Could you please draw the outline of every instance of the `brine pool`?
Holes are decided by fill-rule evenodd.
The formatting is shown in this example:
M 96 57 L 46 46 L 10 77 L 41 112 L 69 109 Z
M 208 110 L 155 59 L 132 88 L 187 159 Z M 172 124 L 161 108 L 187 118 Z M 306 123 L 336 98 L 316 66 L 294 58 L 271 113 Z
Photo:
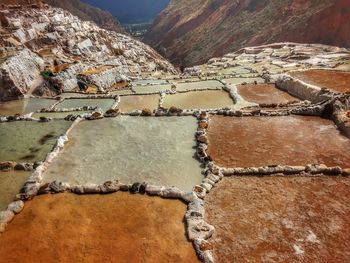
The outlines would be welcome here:
M 70 127 L 71 123 L 63 120 L 59 121 L 54 121 L 42 123 L 43 122 L 29 121 L 24 121 L 0 123 L 0 161 L 30 162 L 31 163 L 44 160 L 46 155 L 50 152 L 56 143 L 57 139 Z
M 64 149 L 49 167 L 43 178 L 48 182 L 56 180 L 73 184 L 103 183 L 109 180 L 117 179 L 124 183 L 144 182 L 157 185 L 175 186 L 183 190 L 190 191 L 195 185 L 201 183 L 202 177 L 200 164 L 194 157 L 196 144 L 194 135 L 197 128 L 197 120 L 193 117 L 140 117 L 120 116 L 116 118 L 91 121 L 83 121 L 73 129 L 69 136 L 69 141 Z
M 206 90 L 204 91 L 200 91 L 183 93 L 179 93 L 172 95 L 166 95 L 162 106 L 165 108 L 169 108 L 173 106 L 183 109 L 212 109 L 228 107 L 233 107 L 234 103 L 228 92 L 221 90 Z
M 65 99 L 65 100 L 57 105 L 56 106 L 57 109 L 71 109 L 85 107 L 85 106 L 90 107 L 97 107 L 105 111 L 111 108 L 115 102 L 115 100 L 113 99 Z
M 0 102 L 0 116 L 9 116 L 13 115 L 18 114 L 22 115 L 37 111 L 46 108 L 44 109 L 51 107 L 53 104 L 57 102 L 57 101 L 53 99 L 49 99 L 29 98 L 31 99 L 26 99 L 10 101 L 6 102 Z

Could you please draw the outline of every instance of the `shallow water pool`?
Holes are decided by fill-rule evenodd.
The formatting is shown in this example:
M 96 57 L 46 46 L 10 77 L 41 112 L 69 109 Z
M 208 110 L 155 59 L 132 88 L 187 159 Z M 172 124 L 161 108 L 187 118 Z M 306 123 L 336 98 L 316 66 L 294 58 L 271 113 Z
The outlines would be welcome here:
M 212 109 L 228 107 L 233 107 L 234 103 L 230 96 L 228 92 L 221 90 L 204 90 L 206 91 L 189 92 L 183 93 L 179 93 L 172 95 L 166 95 L 164 100 L 163 107 L 165 108 L 169 108 L 173 106 L 183 109 Z
M 200 183 L 202 179 L 200 163 L 194 158 L 195 152 L 193 148 L 196 144 L 194 135 L 197 128 L 197 120 L 192 117 L 137 117 L 121 116 L 116 118 L 93 121 L 83 121 L 70 132 L 70 140 L 65 148 L 48 169 L 43 179 L 47 182 L 57 180 L 73 184 L 100 183 L 117 178 L 124 183 L 145 182 L 158 185 L 176 186 L 184 190 L 191 190 L 193 186 Z
M 66 99 L 55 107 L 58 109 L 71 109 L 85 107 L 85 106 L 90 107 L 97 107 L 104 111 L 105 111 L 111 108 L 115 102 L 114 99 Z
M 31 113 L 29 112 L 34 112 L 46 108 L 44 109 L 50 108 L 53 104 L 57 102 L 57 101 L 53 99 L 49 99 L 29 98 L 31 99 L 26 99 L 10 101 L 6 102 L 0 102 L 0 116 L 8 116 L 18 114 L 22 114 L 20 115 Z
M 6 210 L 7 206 L 13 201 L 15 197 L 20 191 L 22 187 L 23 187 L 26 180 L 30 175 L 30 172 L 9 171 L 11 172 L 0 172 L 0 211 Z
M 44 123 L 33 121 L 24 121 L 0 123 L 0 161 L 30 162 L 43 161 L 47 153 L 49 153 L 55 144 L 59 136 L 65 133 L 72 123 L 65 121 L 61 121 L 53 121 Z

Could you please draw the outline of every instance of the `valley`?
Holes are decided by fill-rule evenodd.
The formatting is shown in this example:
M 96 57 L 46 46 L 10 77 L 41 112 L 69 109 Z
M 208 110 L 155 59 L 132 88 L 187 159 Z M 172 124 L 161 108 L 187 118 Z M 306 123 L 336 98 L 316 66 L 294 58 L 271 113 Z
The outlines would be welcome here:
M 191 32 L 193 48 L 171 53 L 171 62 L 151 47 L 118 28 L 108 28 L 110 14 L 97 12 L 77 1 L 64 2 L 6 0 L 0 12 L 0 261 L 28 263 L 40 261 L 55 262 L 242 262 L 348 262 L 349 221 L 350 207 L 346 198 L 350 192 L 350 77 L 350 50 L 339 43 L 294 43 L 270 33 L 270 41 L 251 41 L 250 36 L 259 37 L 256 31 L 244 36 L 245 41 L 231 42 L 223 49 L 224 42 L 210 41 L 197 46 L 201 38 L 201 22 L 215 17 L 225 23 L 230 21 L 229 13 L 248 9 L 254 16 L 247 23 L 265 16 L 267 1 L 187 1 L 192 7 L 188 10 L 183 1 L 173 1 L 155 21 L 148 35 L 180 6 L 186 16 L 178 17 L 181 30 L 161 28 L 162 45 L 174 41 L 180 50 L 185 41 L 177 41 Z M 299 14 L 300 10 L 306 10 L 307 19 L 315 19 L 315 14 L 333 11 L 333 3 L 321 1 L 307 2 L 294 1 L 287 11 Z M 303 17 L 291 26 L 297 30 Z M 107 20 L 94 21 L 100 16 Z M 239 14 L 233 19 L 244 19 Z M 210 38 L 210 27 L 206 33 Z M 231 34 L 238 28 L 232 27 Z M 240 29 L 245 30 L 244 22 Z

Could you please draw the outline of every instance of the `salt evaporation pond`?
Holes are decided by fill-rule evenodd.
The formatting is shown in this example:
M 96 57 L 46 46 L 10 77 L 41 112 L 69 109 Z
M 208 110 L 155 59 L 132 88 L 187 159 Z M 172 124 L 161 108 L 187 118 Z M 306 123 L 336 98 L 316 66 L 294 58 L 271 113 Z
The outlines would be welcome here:
M 247 101 L 260 104 L 288 103 L 289 102 L 298 101 L 300 100 L 292 96 L 286 92 L 279 89 L 273 84 L 260 84 L 256 85 L 254 84 L 252 85 L 239 85 L 237 88 L 239 95 L 243 97 Z
M 178 200 L 163 199 L 159 197 L 150 197 L 146 195 L 132 195 L 128 193 L 119 192 L 114 194 L 104 195 L 77 195 L 71 194 L 41 195 L 26 203 L 24 210 L 14 218 L 0 238 L 0 254 L 1 262 L 54 262 L 58 263 L 85 262 L 129 263 L 136 262 L 189 262 L 194 263 L 199 262 L 191 242 L 187 240 L 183 220 L 187 208 L 185 204 Z
M 325 70 L 308 70 L 306 71 L 300 71 L 290 72 L 289 74 L 294 77 L 299 79 L 309 84 L 315 85 L 319 87 L 324 88 L 330 89 L 341 93 L 350 92 L 350 85 L 349 87 L 350 79 L 350 72 L 339 71 Z
M 233 107 L 234 103 L 228 92 L 221 90 L 205 90 L 207 91 L 202 91 L 181 93 L 177 93 L 173 95 L 166 95 L 162 106 L 165 108 L 169 108 L 173 106 L 183 109 L 213 109 L 218 108 Z
M 49 99 L 29 98 L 31 99 L 24 99 L 5 102 L 0 102 L 0 116 L 8 116 L 18 114 L 22 114 L 20 115 L 31 113 L 29 112 L 34 112 L 45 108 L 50 108 L 56 101 L 57 100 Z
M 124 183 L 146 182 L 151 184 L 173 186 L 186 190 L 191 190 L 193 186 L 200 183 L 202 179 L 200 164 L 194 157 L 196 144 L 194 135 L 197 128 L 197 120 L 192 117 L 138 117 L 120 116 L 113 119 L 105 119 L 93 121 L 83 121 L 73 129 L 69 135 L 70 141 L 48 169 L 43 179 L 47 182 L 57 180 L 73 184 L 102 183 L 109 180 L 118 179 Z
M 223 81 L 224 81 L 228 84 L 230 84 L 234 85 L 246 83 L 250 84 L 255 82 L 256 81 L 258 83 L 263 83 L 265 82 L 264 79 L 260 78 L 230 78 L 226 79 L 223 79 Z
M 167 83 L 166 80 L 160 79 L 142 79 L 140 80 L 136 80 L 132 82 L 132 85 L 136 86 L 141 85 L 156 85 L 165 84 Z
M 15 197 L 20 191 L 22 187 L 23 187 L 26 180 L 30 175 L 30 172 L 27 172 L 12 171 L 8 172 L 0 172 L 0 211 L 6 210 L 7 206 L 13 201 Z
M 259 117 L 247 117 L 243 118 L 216 116 L 211 116 L 208 133 L 209 137 L 209 154 L 218 165 L 225 167 L 257 167 L 271 165 L 290 165 L 325 164 L 328 166 L 339 166 L 343 168 L 349 168 L 350 164 L 350 140 L 346 137 L 340 134 L 335 125 L 332 121 L 318 117 L 308 116 Z
M 121 90 L 114 90 L 109 92 L 110 94 L 115 95 L 126 95 L 133 94 L 133 91 L 130 89 L 123 89 Z
M 29 121 L 23 121 L 0 123 L 0 161 L 30 162 L 44 161 L 45 157 L 51 150 L 60 136 L 65 133 L 72 123 L 65 121 L 61 121 L 54 121 L 42 123 L 43 122 Z
M 115 102 L 115 100 L 113 99 L 65 99 L 65 100 L 57 105 L 56 106 L 57 109 L 71 109 L 85 107 L 85 106 L 90 107 L 97 107 L 102 110 L 105 111 L 111 108 Z
M 350 235 L 350 210 L 348 198 L 350 190 L 350 181 L 348 177 L 319 175 L 310 177 L 288 176 L 277 176 L 255 177 L 251 176 L 231 177 L 226 177 L 205 197 L 206 221 L 215 227 L 215 233 L 209 241 L 212 246 L 216 262 L 242 262 L 240 259 L 244 258 L 244 262 L 349 262 L 350 254 L 348 247 L 348 242 Z M 301 249 L 304 253 L 295 253 Z
M 167 90 L 171 90 L 171 85 L 167 84 L 162 84 L 164 85 L 155 85 L 141 86 L 137 86 L 133 87 L 133 90 L 137 93 L 141 94 L 154 93 L 159 93 Z
M 135 96 L 122 96 L 120 97 L 120 101 L 117 106 L 117 108 L 121 110 L 123 112 L 132 112 L 133 110 L 137 110 L 148 109 L 153 110 L 158 108 L 160 97 L 159 95 L 142 95 L 138 96 L 134 95 Z
M 35 113 L 31 116 L 34 118 L 38 119 L 41 117 L 51 118 L 56 119 L 62 119 L 69 115 L 80 116 L 91 113 L 91 111 L 70 111 L 66 112 L 49 112 Z
M 216 88 L 222 88 L 224 85 L 220 82 L 216 80 L 209 80 L 207 81 L 192 82 L 188 82 L 180 83 L 176 84 L 176 89 L 179 91 L 185 91 L 197 89 L 201 89 Z

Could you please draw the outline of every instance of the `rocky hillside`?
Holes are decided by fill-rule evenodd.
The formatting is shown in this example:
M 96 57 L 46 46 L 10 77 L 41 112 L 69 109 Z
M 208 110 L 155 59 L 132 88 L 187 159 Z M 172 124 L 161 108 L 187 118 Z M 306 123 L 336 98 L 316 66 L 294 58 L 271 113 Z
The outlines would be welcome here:
M 58 7 L 64 9 L 68 11 L 82 20 L 95 22 L 99 26 L 105 29 L 110 30 L 121 33 L 123 31 L 118 21 L 114 18 L 112 14 L 90 5 L 82 2 L 79 0 L 2 0 L 1 2 L 0 9 L 6 9 L 10 6 L 30 6 L 34 7 L 37 6 L 41 6 L 45 3 L 50 5 L 54 7 Z
M 64 9 L 65 9 L 74 15 L 85 21 L 92 21 L 102 28 L 113 31 L 118 32 L 123 32 L 123 31 L 119 23 L 113 16 L 110 12 L 105 11 L 88 4 L 84 3 L 79 0 L 43 0 L 48 4 L 54 7 L 58 7 Z
M 78 78 L 91 80 L 98 91 L 102 92 L 119 82 L 131 78 L 177 72 L 173 66 L 150 47 L 125 35 L 102 29 L 92 22 L 82 21 L 77 17 L 62 9 L 50 7 L 46 5 L 42 7 L 28 7 L 8 6 L 8 9 L 0 11 L 0 100 L 12 100 L 24 95 L 54 95 L 59 93 L 63 90 L 67 91 L 76 89 Z
M 350 47 L 350 6 L 348 0 L 265 0 L 172 0 L 168 7 L 164 10 L 156 20 L 144 40 L 178 65 L 189 66 L 202 63 L 213 57 L 237 50 L 243 47 L 285 41 L 308 43 L 319 43 L 345 47 Z

